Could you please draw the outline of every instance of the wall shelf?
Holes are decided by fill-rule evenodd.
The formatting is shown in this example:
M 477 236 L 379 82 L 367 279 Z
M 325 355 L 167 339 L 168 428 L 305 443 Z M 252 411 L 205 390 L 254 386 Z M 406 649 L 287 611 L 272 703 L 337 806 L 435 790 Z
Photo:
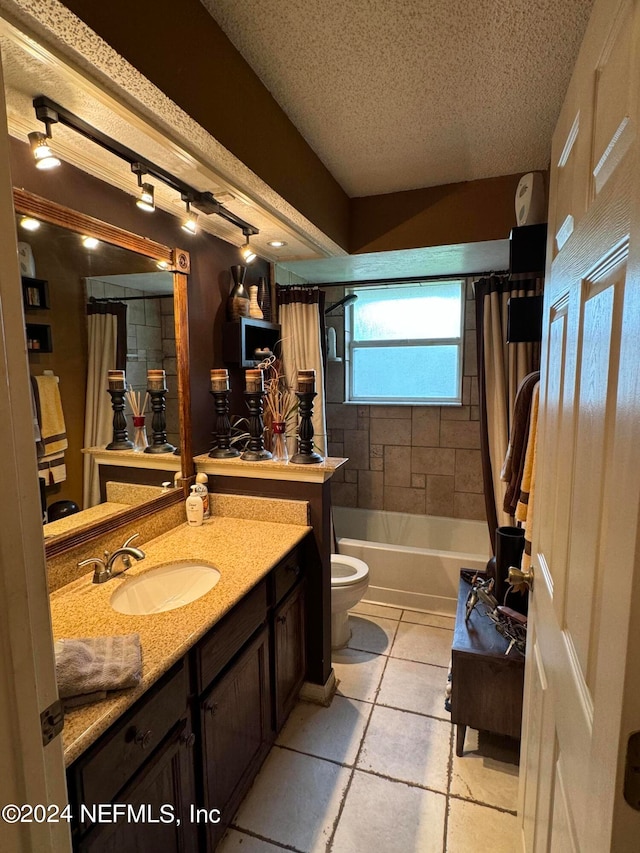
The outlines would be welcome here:
M 223 362 L 245 368 L 255 366 L 261 359 L 255 355 L 256 349 L 268 349 L 278 355 L 279 343 L 281 335 L 281 325 L 242 316 L 238 322 L 225 322 L 223 329 Z
M 46 324 L 35 324 L 27 323 L 25 327 L 26 331 L 27 348 L 30 353 L 53 353 L 52 343 L 51 326 Z
M 46 309 L 50 309 L 48 286 L 48 281 L 40 279 L 22 276 L 22 287 L 24 308 L 29 311 Z

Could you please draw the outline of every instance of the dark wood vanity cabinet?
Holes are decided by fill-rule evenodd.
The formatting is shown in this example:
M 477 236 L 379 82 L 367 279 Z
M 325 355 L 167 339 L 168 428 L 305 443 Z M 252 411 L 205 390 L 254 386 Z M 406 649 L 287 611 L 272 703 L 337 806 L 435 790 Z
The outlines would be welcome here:
M 204 826 L 207 837 L 206 850 L 213 850 L 220 839 L 264 759 L 273 741 L 273 731 L 271 723 L 269 641 L 268 628 L 264 627 L 246 648 L 228 671 L 215 684 L 199 703 L 201 735 L 201 754 L 203 778 L 203 802 L 207 811 L 214 809 L 220 811 L 219 822 L 208 821 Z
M 127 850 L 154 853 L 158 849 L 187 853 L 198 850 L 196 828 L 189 820 L 189 810 L 196 797 L 193 750 L 195 741 L 188 710 L 187 667 L 183 659 L 155 685 L 82 756 L 68 770 L 69 795 L 75 820 L 73 831 L 75 849 L 84 853 L 104 853 Z
M 84 853 L 138 853 L 214 851 L 296 701 L 305 673 L 305 612 L 303 558 L 304 545 L 295 548 L 220 621 L 68 770 L 69 797 L 74 815 L 79 816 L 81 805 L 118 803 L 131 807 L 130 815 L 142 814 L 144 819 L 133 823 L 128 815 L 112 823 L 92 823 L 87 819 L 75 822 L 73 848 Z M 162 823 L 170 813 L 181 822 Z
M 81 839 L 77 846 L 78 853 L 121 853 L 129 851 L 156 853 L 161 850 L 165 853 L 195 853 L 199 850 L 196 823 L 191 820 L 190 811 L 195 800 L 193 753 L 194 736 L 185 724 L 175 729 L 167 740 L 153 755 L 149 761 L 117 798 L 118 803 L 130 807 L 130 812 L 114 823 L 99 824 Z
M 274 711 L 274 723 L 276 731 L 280 731 L 295 703 L 305 675 L 305 629 L 304 606 L 304 583 L 300 582 L 278 607 L 273 612 L 273 631 Z

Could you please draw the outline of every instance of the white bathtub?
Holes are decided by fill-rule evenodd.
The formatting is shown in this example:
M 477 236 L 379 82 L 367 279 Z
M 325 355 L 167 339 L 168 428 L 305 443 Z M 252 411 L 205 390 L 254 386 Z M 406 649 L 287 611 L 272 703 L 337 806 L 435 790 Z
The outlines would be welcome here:
M 333 507 L 333 515 L 338 545 L 338 552 L 360 558 L 369 565 L 370 575 L 369 589 L 364 600 L 401 607 L 455 615 L 460 567 L 483 569 L 490 556 L 490 543 L 486 522 L 341 507 Z

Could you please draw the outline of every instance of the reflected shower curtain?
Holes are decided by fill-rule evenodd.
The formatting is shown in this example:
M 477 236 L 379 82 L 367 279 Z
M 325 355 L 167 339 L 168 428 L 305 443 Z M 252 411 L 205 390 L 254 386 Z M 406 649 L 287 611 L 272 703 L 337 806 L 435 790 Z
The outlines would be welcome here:
M 324 294 L 315 287 L 278 287 L 279 320 L 281 325 L 283 366 L 288 385 L 295 390 L 297 386 L 297 371 L 301 369 L 315 369 L 317 395 L 314 400 L 313 425 L 314 429 L 314 441 L 320 454 L 326 455 L 325 390 L 324 365 L 326 358 L 324 340 Z
M 111 405 L 111 399 L 108 392 L 108 369 L 123 369 L 126 358 L 126 307 L 123 303 L 114 304 L 90 304 L 87 308 L 88 348 L 88 361 L 85 412 L 84 447 L 104 446 L 112 440 L 113 411 Z M 100 503 L 100 488 L 98 467 L 89 455 L 85 453 L 83 467 L 83 510 Z
M 510 281 L 508 276 L 491 276 L 475 282 L 476 317 L 482 465 L 487 521 L 492 545 L 497 526 L 513 524 L 513 518 L 504 511 L 503 504 L 507 484 L 499 478 L 507 450 L 513 408 L 518 388 L 524 377 L 532 371 L 539 369 L 540 343 L 506 343 L 507 304 L 510 297 L 541 295 L 543 291 L 543 278 L 520 281 Z

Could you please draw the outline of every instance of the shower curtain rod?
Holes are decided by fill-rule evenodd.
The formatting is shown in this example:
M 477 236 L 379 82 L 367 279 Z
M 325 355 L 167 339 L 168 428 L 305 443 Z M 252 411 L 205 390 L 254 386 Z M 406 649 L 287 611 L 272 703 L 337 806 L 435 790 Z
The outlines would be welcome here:
M 384 284 L 447 281 L 451 279 L 468 278 L 480 278 L 495 275 L 497 276 L 509 274 L 509 270 L 494 270 L 482 272 L 452 273 L 447 275 L 403 277 L 359 280 L 340 281 L 319 283 L 310 282 L 306 285 L 321 288 L 355 286 L 371 286 Z M 292 287 L 297 285 L 280 285 L 283 287 Z

